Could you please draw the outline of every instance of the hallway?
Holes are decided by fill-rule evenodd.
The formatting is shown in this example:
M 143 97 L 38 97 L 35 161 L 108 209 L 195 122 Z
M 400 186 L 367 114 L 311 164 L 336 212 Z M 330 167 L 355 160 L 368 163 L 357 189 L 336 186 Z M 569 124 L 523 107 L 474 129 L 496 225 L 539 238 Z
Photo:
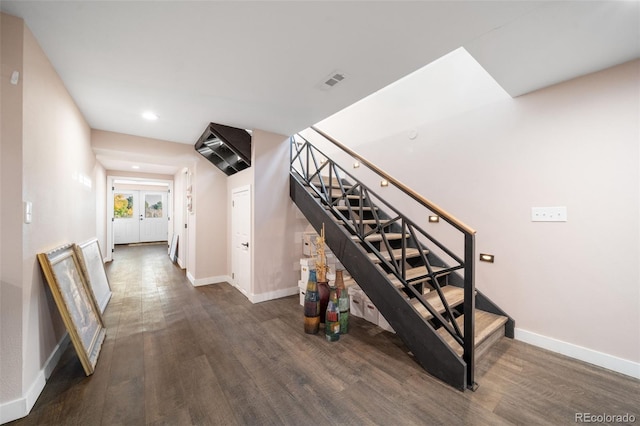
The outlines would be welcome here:
M 576 412 L 635 415 L 638 420 L 639 381 L 505 338 L 478 364 L 477 379 L 481 387 L 475 392 L 459 392 L 428 376 L 406 353 L 398 337 L 357 318 L 351 320 L 351 333 L 330 344 L 321 336 L 304 335 L 302 328 L 302 310 L 295 296 L 254 305 L 227 283 L 194 288 L 187 281 L 183 272 L 169 261 L 165 245 L 118 246 L 114 262 L 107 266 L 113 297 L 105 313 L 107 336 L 94 374 L 87 378 L 70 344 L 29 416 L 11 424 L 22 425 L 148 425 L 319 424 L 451 424 L 574 424 Z

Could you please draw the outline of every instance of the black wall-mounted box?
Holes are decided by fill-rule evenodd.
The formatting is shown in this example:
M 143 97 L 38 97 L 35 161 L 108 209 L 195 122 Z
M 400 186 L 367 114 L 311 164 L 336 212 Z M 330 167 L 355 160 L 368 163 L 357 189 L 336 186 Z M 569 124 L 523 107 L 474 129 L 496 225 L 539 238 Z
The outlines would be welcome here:
M 194 146 L 197 151 L 222 171 L 228 176 L 245 169 L 251 166 L 251 136 L 246 130 L 215 123 L 210 123 L 205 130 Z

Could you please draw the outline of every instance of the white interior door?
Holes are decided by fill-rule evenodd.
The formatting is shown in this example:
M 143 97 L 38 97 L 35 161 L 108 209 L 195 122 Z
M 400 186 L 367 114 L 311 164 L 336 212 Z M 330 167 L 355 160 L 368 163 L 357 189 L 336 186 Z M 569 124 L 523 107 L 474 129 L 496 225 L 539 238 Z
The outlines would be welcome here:
M 128 190 L 114 191 L 114 244 L 127 244 L 143 242 L 167 241 L 168 235 L 167 192 L 162 192 Z
M 115 191 L 113 209 L 114 211 L 113 222 L 114 244 L 126 244 L 139 242 L 140 235 L 139 232 L 139 203 L 138 199 L 139 195 L 138 191 Z
M 139 200 L 140 200 L 139 213 L 139 242 L 168 241 L 168 218 L 166 206 L 167 206 L 167 192 L 162 192 L 140 191 Z
M 251 255 L 252 251 L 251 234 L 251 210 L 250 187 L 246 186 L 232 190 L 232 277 L 233 285 L 246 295 L 249 295 L 251 291 Z

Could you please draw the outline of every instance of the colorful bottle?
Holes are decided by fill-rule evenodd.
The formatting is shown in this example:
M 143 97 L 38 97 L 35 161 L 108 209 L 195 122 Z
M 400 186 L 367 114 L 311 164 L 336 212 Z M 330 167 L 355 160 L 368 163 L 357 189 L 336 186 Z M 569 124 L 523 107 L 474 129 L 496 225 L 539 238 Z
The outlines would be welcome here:
M 327 306 L 325 318 L 325 327 L 326 339 L 331 342 L 339 340 L 340 334 L 340 316 L 339 303 L 337 295 L 337 288 L 332 286 L 330 290 L 329 300 Z
M 329 299 L 330 293 L 330 287 L 328 281 L 322 281 L 318 280 L 317 283 L 319 298 L 320 320 L 321 324 L 325 324 L 326 311 Z
M 304 302 L 304 331 L 308 334 L 316 334 L 319 332 L 320 318 L 320 311 L 319 296 L 316 278 L 316 270 L 310 270 L 306 290 Z
M 343 270 L 336 270 L 336 275 L 335 284 L 338 290 L 338 301 L 340 314 L 340 334 L 346 334 L 348 331 L 349 307 L 349 298 L 348 293 L 344 284 L 343 275 Z

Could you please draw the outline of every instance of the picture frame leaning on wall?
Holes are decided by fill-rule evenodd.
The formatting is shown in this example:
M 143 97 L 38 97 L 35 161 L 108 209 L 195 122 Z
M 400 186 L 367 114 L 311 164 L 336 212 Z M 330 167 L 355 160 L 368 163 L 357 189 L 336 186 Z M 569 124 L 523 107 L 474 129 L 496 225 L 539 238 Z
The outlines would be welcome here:
M 68 244 L 48 252 L 37 255 L 40 264 L 56 304 L 80 361 L 87 376 L 93 374 L 106 332 L 101 314 L 92 291 L 85 280 L 78 257 L 73 244 Z
M 79 259 L 79 263 L 86 282 L 92 291 L 93 295 L 101 314 L 103 314 L 112 295 L 111 289 L 104 265 L 104 262 L 97 237 L 80 244 L 74 244 L 74 249 Z

